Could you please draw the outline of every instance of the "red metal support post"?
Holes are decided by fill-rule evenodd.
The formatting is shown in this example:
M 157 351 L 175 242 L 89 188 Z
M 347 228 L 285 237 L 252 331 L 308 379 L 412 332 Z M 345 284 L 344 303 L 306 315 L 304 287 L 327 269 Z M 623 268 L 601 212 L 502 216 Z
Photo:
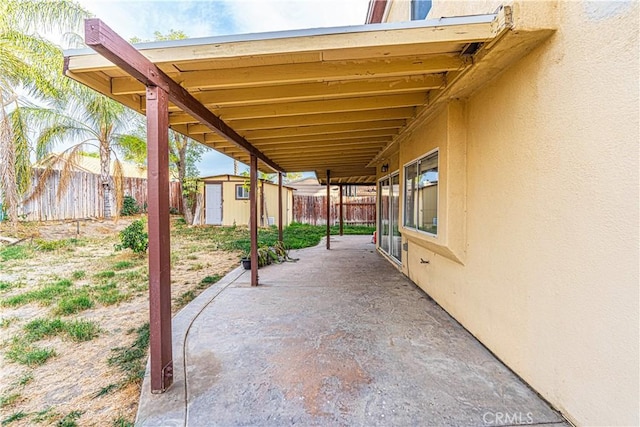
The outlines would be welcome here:
M 339 235 L 343 237 L 343 185 L 339 183 Z
M 330 248 L 330 240 L 331 206 L 330 181 L 330 170 L 327 170 L 326 173 L 327 196 L 326 209 L 326 216 L 327 220 L 326 227 L 326 249 L 329 250 Z
M 250 251 L 251 263 L 251 286 L 258 286 L 258 231 L 257 208 L 257 196 L 258 160 L 255 155 L 250 155 L 250 189 L 249 193 L 250 203 L 250 231 L 251 247 Z
M 151 393 L 163 393 L 173 383 L 171 311 L 170 258 L 169 195 L 168 120 L 168 93 L 159 87 L 149 86 L 146 93 L 147 107 L 148 197 L 149 279 L 150 327 L 150 359 Z
M 283 197 L 282 192 L 283 178 L 282 173 L 278 172 L 278 239 L 281 243 L 283 240 Z

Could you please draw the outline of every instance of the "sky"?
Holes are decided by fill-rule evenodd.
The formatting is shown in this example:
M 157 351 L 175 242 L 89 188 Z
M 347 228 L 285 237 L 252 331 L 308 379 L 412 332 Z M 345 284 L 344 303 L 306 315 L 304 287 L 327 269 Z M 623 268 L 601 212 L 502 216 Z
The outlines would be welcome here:
M 143 40 L 153 39 L 154 32 L 159 31 L 164 34 L 171 30 L 181 30 L 190 38 L 235 34 L 242 34 L 297 29 L 357 25 L 364 24 L 369 0 L 166 0 L 78 0 L 83 6 L 103 21 L 125 39 L 137 37 Z M 211 150 L 205 154 L 197 166 L 202 176 L 233 173 L 233 162 L 229 157 Z M 240 171 L 246 168 L 241 166 Z

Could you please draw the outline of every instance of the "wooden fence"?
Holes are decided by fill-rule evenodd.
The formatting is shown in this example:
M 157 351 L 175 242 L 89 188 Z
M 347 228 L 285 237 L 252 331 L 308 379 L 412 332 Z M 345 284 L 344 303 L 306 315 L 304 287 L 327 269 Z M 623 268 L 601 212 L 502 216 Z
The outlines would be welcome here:
M 376 221 L 376 196 L 369 196 L 367 197 L 343 197 L 343 220 L 345 224 L 370 225 L 375 225 Z M 293 203 L 294 221 L 307 224 L 318 225 L 326 224 L 326 196 L 303 196 L 294 194 Z M 339 220 L 339 197 L 331 197 L 331 224 L 338 224 Z
M 20 207 L 18 213 L 24 220 L 36 221 L 79 219 L 101 217 L 103 210 L 103 201 L 99 175 L 83 172 L 73 172 L 67 191 L 58 198 L 57 194 L 60 180 L 60 171 L 55 171 L 49 176 L 44 192 L 38 197 L 24 203 Z M 124 195 L 132 196 L 140 206 L 147 204 L 147 180 L 143 178 L 123 178 Z M 178 182 L 170 182 L 169 189 L 170 207 L 182 213 L 182 199 L 180 193 L 180 186 Z M 41 168 L 33 170 L 32 189 L 36 186 L 43 172 Z M 115 216 L 115 204 L 111 202 L 111 214 Z

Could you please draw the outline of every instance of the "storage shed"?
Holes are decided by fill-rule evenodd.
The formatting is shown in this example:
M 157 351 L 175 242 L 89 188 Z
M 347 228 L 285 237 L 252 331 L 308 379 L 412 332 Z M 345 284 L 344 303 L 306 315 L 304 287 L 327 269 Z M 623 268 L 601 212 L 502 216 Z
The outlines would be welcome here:
M 226 226 L 239 225 L 248 225 L 250 213 L 249 202 L 249 177 L 234 175 L 218 175 L 200 178 L 204 183 L 203 189 L 204 193 L 204 223 L 208 225 L 222 225 Z M 258 226 L 278 225 L 278 185 L 260 178 L 258 188 Z M 293 188 L 283 185 L 282 192 L 282 198 L 283 226 L 289 225 L 292 221 L 293 215 Z

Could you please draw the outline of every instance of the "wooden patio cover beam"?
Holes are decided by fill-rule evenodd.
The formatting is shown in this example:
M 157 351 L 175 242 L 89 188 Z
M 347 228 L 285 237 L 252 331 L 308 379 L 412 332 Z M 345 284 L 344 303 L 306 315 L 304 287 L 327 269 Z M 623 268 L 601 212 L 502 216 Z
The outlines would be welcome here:
M 130 44 L 99 19 L 94 18 L 85 20 L 85 43 L 126 72 L 146 86 L 157 86 L 167 92 L 171 101 L 183 110 L 221 136 L 237 145 L 256 157 L 269 167 L 278 172 L 285 172 L 280 166 L 251 144 L 203 105 L 185 89 L 173 80 Z

